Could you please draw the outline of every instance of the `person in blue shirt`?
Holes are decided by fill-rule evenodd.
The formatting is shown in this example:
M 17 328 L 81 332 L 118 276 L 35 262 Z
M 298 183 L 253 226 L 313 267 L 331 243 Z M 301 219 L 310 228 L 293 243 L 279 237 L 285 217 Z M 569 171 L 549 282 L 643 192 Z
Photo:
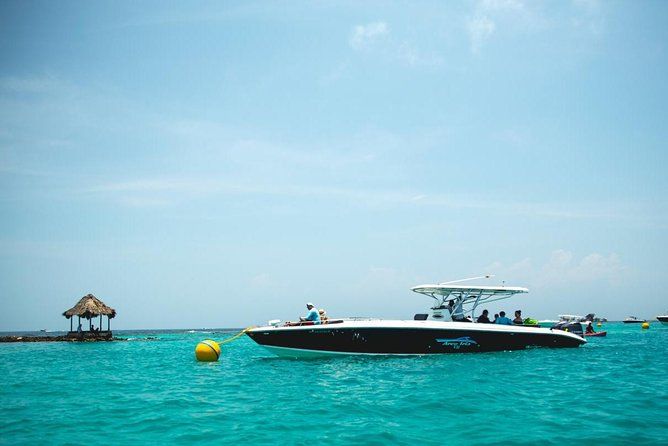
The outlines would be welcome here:
M 504 315 L 507 314 L 503 311 L 501 311 L 498 318 L 496 318 L 495 323 L 497 324 L 508 325 L 512 325 L 512 321 Z
M 306 306 L 309 311 L 306 317 L 300 317 L 300 321 L 311 321 L 315 324 L 320 324 L 321 322 L 320 316 L 318 311 L 312 303 L 307 303 Z

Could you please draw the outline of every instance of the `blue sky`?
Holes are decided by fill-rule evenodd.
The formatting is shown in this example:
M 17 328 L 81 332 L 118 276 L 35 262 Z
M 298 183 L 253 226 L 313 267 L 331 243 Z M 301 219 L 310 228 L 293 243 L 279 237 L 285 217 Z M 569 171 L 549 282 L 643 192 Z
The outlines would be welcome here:
M 1 2 L 0 16 L 0 330 L 67 328 L 60 313 L 90 291 L 118 310 L 115 328 L 245 326 L 276 318 L 295 318 L 311 300 L 331 314 L 408 318 L 431 303 L 408 289 L 414 285 L 493 273 L 497 282 L 530 287 L 531 294 L 489 308 L 493 311 L 522 308 L 527 315 L 553 318 L 559 313 L 595 313 L 617 319 L 633 314 L 647 318 L 668 310 L 668 211 L 667 200 L 668 5 L 664 2 L 533 1 L 499 0 L 450 2 Z

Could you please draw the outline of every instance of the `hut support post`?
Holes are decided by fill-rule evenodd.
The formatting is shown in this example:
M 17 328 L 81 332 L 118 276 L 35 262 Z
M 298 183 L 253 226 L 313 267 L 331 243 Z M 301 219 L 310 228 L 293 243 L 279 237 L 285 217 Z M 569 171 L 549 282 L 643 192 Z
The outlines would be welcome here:
M 102 314 L 100 314 L 99 319 L 99 325 L 98 330 L 101 331 L 102 331 Z
M 70 317 L 70 332 L 74 331 L 73 330 L 73 319 L 74 318 Z

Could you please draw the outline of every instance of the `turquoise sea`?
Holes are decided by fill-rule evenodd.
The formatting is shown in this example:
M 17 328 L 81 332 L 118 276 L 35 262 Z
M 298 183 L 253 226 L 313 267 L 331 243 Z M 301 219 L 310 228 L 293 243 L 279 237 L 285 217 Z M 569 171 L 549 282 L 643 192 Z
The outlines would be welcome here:
M 233 334 L 234 330 L 194 331 L 116 332 L 117 336 L 131 339 L 126 342 L 98 343 L 30 343 L 0 344 L 0 444 L 9 444 L 259 444 L 519 444 L 668 444 L 668 328 L 654 322 L 649 330 L 617 323 L 604 324 L 609 337 L 591 339 L 589 344 L 578 349 L 536 349 L 514 352 L 445 355 L 422 357 L 339 357 L 328 359 L 297 360 L 276 358 L 245 337 L 224 346 L 219 363 L 197 363 L 193 357 L 196 342 L 208 338 L 220 340 Z

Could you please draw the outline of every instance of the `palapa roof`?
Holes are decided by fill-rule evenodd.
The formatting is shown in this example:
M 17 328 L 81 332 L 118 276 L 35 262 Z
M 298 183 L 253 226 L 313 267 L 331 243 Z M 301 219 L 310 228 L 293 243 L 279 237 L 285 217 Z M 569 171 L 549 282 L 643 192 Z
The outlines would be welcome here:
M 73 316 L 77 316 L 89 319 L 100 315 L 104 315 L 114 319 L 116 312 L 113 308 L 109 307 L 100 300 L 90 293 L 80 299 L 76 305 L 62 314 L 68 319 Z

